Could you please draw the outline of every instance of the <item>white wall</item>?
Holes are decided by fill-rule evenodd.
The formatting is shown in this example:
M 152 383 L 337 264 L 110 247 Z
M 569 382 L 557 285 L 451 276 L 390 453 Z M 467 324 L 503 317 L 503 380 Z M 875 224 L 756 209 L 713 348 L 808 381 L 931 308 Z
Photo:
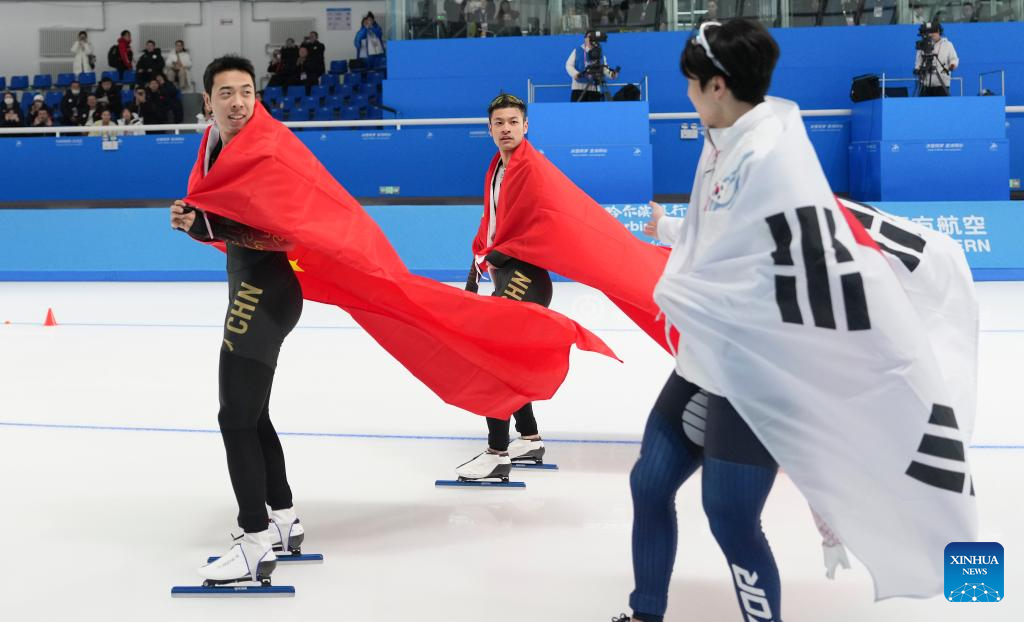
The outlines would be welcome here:
M 96 52 L 98 71 L 107 70 L 106 53 L 124 28 L 133 32 L 133 49 L 137 52 L 144 47 L 144 41 L 138 41 L 138 23 L 175 23 L 202 24 L 186 27 L 185 42 L 199 71 L 216 56 L 228 53 L 242 54 L 254 62 L 259 77 L 270 59 L 266 51 L 269 33 L 267 18 L 314 18 L 320 39 L 326 47 L 326 60 L 347 59 L 355 56 L 353 41 L 361 16 L 371 10 L 386 29 L 385 0 L 368 0 L 337 2 L 314 1 L 276 2 L 253 2 L 234 0 L 218 0 L 199 2 L 13 2 L 0 0 L 0 76 L 38 73 L 40 60 L 56 60 L 39 58 L 39 28 L 66 27 L 87 30 Z M 328 8 L 352 8 L 353 31 L 327 31 L 326 12 Z

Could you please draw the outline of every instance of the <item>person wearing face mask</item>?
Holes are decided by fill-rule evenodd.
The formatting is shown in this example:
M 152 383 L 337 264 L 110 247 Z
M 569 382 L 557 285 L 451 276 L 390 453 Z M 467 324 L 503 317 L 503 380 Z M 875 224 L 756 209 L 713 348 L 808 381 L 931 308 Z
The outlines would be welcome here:
M 95 58 L 93 46 L 88 40 L 88 35 L 86 31 L 79 31 L 77 39 L 71 47 L 71 52 L 74 56 L 73 63 L 73 72 L 77 75 L 84 72 L 92 72 L 95 68 Z
M 20 127 L 24 126 L 21 111 L 13 94 L 8 91 L 3 94 L 2 102 L 0 102 L 0 113 L 2 116 L 3 127 Z
M 88 101 L 87 97 L 80 84 L 77 80 L 72 82 L 61 101 L 60 106 L 62 123 L 69 126 L 76 125 L 84 125 L 87 121 L 87 115 Z

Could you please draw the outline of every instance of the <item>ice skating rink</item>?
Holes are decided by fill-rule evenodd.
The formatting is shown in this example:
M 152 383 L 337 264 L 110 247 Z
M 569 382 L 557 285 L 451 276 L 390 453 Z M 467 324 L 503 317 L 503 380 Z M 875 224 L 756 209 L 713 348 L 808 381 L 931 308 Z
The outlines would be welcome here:
M 217 428 L 216 364 L 226 297 L 225 284 L 0 283 L 0 323 L 0 359 L 0 536 L 5 554 L 0 567 L 0 620 L 269 621 L 605 622 L 626 608 L 631 588 L 629 470 L 636 457 L 645 416 L 672 366 L 672 360 L 595 291 L 576 284 L 557 284 L 553 306 L 597 332 L 626 363 L 577 352 L 567 381 L 555 399 L 535 407 L 551 461 L 560 464 L 559 472 L 515 471 L 527 490 L 438 490 L 433 480 L 453 477 L 452 469 L 484 448 L 484 422 L 444 404 L 401 368 L 340 310 L 307 302 L 302 322 L 284 345 L 271 405 L 272 418 L 282 433 L 297 510 L 307 530 L 305 551 L 325 554 L 324 565 L 278 566 L 273 583 L 296 586 L 295 599 L 171 599 L 171 585 L 198 584 L 195 569 L 208 555 L 225 552 L 236 514 Z M 898 599 L 873 604 L 871 579 L 859 562 L 830 582 L 824 576 L 818 537 L 803 499 L 785 475 L 779 477 L 765 509 L 764 522 L 783 580 L 783 618 L 788 622 L 1018 621 L 1024 619 L 1024 545 L 1020 496 L 1024 474 L 1021 362 L 1024 358 L 1024 283 L 982 283 L 977 286 L 982 305 L 979 412 L 971 454 L 981 520 L 981 539 L 1005 546 L 1006 600 L 997 604 L 966 604 Z M 698 477 L 679 493 L 680 543 L 666 621 L 738 622 L 740 618 L 728 571 L 701 510 Z M 41 327 L 47 308 L 53 307 L 59 327 Z

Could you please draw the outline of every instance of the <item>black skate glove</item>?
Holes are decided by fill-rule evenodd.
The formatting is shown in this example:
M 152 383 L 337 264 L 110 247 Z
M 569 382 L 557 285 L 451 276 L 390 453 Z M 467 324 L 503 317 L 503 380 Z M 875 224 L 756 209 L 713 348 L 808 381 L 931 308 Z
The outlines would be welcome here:
M 503 267 L 508 261 L 512 259 L 511 257 L 495 250 L 489 253 L 484 257 L 487 263 L 497 268 Z
M 465 291 L 473 293 L 478 293 L 478 289 L 479 269 L 476 263 L 475 256 L 472 260 L 465 287 Z

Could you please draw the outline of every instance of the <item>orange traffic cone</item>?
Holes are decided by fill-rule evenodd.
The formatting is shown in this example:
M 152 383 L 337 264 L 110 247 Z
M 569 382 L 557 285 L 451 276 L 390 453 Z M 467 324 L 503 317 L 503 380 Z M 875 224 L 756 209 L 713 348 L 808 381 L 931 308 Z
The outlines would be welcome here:
M 57 322 L 54 315 L 52 308 L 48 308 L 48 312 L 44 321 L 43 326 L 57 326 Z

